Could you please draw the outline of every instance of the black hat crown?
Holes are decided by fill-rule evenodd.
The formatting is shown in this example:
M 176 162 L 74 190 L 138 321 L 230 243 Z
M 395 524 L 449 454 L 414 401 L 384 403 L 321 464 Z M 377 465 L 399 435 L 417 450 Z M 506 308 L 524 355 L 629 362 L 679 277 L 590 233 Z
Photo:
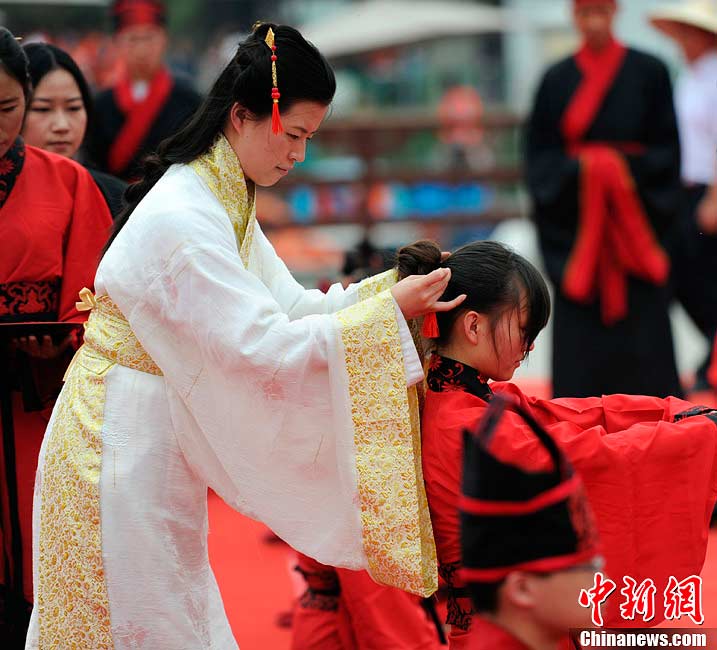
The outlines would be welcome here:
M 475 434 L 464 430 L 463 495 L 460 503 L 461 513 L 463 564 L 462 574 L 466 582 L 498 582 L 513 570 L 552 572 L 590 561 L 598 555 L 597 533 L 592 513 L 579 476 L 555 441 L 523 407 L 495 394 Z M 510 435 L 509 424 L 516 421 L 515 414 L 525 421 L 550 456 L 552 468 L 545 471 L 528 471 L 518 466 L 502 462 L 488 450 L 493 436 L 499 433 Z

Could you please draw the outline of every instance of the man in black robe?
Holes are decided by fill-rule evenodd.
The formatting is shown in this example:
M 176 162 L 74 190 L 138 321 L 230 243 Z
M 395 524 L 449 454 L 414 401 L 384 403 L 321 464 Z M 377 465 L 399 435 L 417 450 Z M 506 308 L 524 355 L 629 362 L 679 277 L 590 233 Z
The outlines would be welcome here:
M 118 0 L 111 6 L 117 43 L 126 71 L 113 88 L 100 92 L 95 101 L 96 122 L 88 141 L 89 153 L 93 163 L 100 169 L 126 180 L 133 180 L 138 174 L 140 161 L 148 153 L 155 150 L 161 141 L 173 134 L 183 125 L 199 106 L 202 98 L 189 85 L 171 76 L 163 63 L 167 45 L 166 12 L 163 3 L 158 0 Z
M 680 149 L 670 81 L 666 67 L 654 57 L 623 46 L 613 38 L 612 25 L 617 8 L 615 0 L 574 0 L 574 20 L 584 42 L 579 52 L 549 68 L 540 84 L 528 125 L 526 158 L 527 180 L 547 272 L 556 289 L 553 336 L 553 388 L 555 396 L 586 396 L 617 393 L 645 394 L 663 396 L 680 394 L 668 308 L 667 283 L 671 266 L 663 245 L 677 213 L 680 199 Z

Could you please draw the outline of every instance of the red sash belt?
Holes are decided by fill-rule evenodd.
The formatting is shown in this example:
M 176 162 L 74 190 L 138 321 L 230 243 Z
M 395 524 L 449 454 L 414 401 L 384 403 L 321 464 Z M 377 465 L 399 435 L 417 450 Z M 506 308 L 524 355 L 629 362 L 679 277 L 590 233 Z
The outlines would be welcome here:
M 632 275 L 656 284 L 666 283 L 669 272 L 669 259 L 657 241 L 636 189 L 624 154 L 640 155 L 645 148 L 637 142 L 593 142 L 584 140 L 621 68 L 627 51 L 618 41 L 612 41 L 603 51 L 595 52 L 583 47 L 574 58 L 583 78 L 562 118 L 561 129 L 569 154 L 579 158 L 581 166 L 580 191 L 580 214 L 577 237 L 563 276 L 562 291 L 567 297 L 580 302 L 591 302 L 599 292 L 603 323 L 612 325 L 626 316 L 628 311 L 627 276 Z
M 163 68 L 151 81 L 148 94 L 141 102 L 136 102 L 132 96 L 130 79 L 124 79 L 118 83 L 114 90 L 115 99 L 120 109 L 125 116 L 125 121 L 118 135 L 110 148 L 108 155 L 108 168 L 113 174 L 121 175 L 137 153 L 141 145 L 166 101 L 173 87 L 173 81 L 167 70 Z
M 581 165 L 581 212 L 577 238 L 564 273 L 562 287 L 564 295 L 578 302 L 591 302 L 598 290 L 604 324 L 613 324 L 626 316 L 628 308 L 627 289 L 627 276 L 631 275 L 656 284 L 667 282 L 669 271 L 669 258 L 657 241 L 639 198 L 627 164 L 622 155 L 614 149 L 603 145 L 587 144 L 579 154 Z

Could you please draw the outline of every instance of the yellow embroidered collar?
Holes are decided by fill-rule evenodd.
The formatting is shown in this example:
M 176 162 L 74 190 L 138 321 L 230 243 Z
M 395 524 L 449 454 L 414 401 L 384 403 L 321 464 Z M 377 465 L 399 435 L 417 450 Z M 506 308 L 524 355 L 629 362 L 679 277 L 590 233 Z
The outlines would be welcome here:
M 246 180 L 238 158 L 225 136 L 221 134 L 216 142 L 208 152 L 190 163 L 190 167 L 203 179 L 227 212 L 234 230 L 240 257 L 245 267 L 247 266 L 253 238 L 256 220 L 254 184 Z

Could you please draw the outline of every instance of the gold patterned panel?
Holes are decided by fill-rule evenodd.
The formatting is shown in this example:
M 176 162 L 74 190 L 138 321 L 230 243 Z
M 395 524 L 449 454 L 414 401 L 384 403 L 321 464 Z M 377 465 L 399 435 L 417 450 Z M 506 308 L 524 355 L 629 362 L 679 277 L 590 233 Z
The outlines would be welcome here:
M 37 600 L 40 649 L 58 648 L 113 649 L 108 596 L 102 559 L 99 482 L 101 469 L 102 442 L 101 434 L 105 396 L 104 375 L 88 370 L 82 362 L 82 350 L 57 402 L 52 429 L 48 432 L 44 464 L 41 468 L 41 503 L 36 596 Z
M 92 311 L 85 327 L 84 340 L 85 345 L 112 363 L 116 363 L 140 371 L 155 375 L 162 375 L 162 372 L 146 351 L 142 347 L 131 328 L 129 323 L 119 309 L 107 295 L 96 297 L 96 306 Z
M 420 429 L 418 415 L 418 400 L 414 389 L 407 390 L 400 339 L 393 298 L 387 290 L 337 313 L 345 352 L 357 459 L 358 484 L 364 545 L 372 577 L 378 581 L 423 596 L 431 595 L 437 588 L 437 569 L 436 552 L 423 481 L 420 456 Z
M 235 233 L 239 253 L 244 266 L 248 269 L 256 222 L 255 199 L 255 185 L 246 179 L 236 154 L 223 133 L 207 153 L 191 163 L 190 167 L 201 177 L 227 212 Z
M 76 354 L 65 377 L 66 383 L 56 405 L 52 428 L 47 434 L 44 465 L 38 470 L 41 477 L 41 503 L 39 539 L 37 600 L 40 648 L 113 649 L 108 596 L 102 559 L 99 484 L 102 460 L 102 431 L 105 396 L 105 377 L 108 370 L 118 364 L 159 376 L 162 372 L 142 347 L 119 309 L 107 296 L 93 297 L 86 295 L 83 299 L 93 309 L 85 328 L 84 344 Z
M 398 278 L 396 269 L 390 269 L 382 273 L 370 277 L 364 280 L 359 284 L 358 291 L 358 300 L 361 301 L 378 294 L 396 284 Z

